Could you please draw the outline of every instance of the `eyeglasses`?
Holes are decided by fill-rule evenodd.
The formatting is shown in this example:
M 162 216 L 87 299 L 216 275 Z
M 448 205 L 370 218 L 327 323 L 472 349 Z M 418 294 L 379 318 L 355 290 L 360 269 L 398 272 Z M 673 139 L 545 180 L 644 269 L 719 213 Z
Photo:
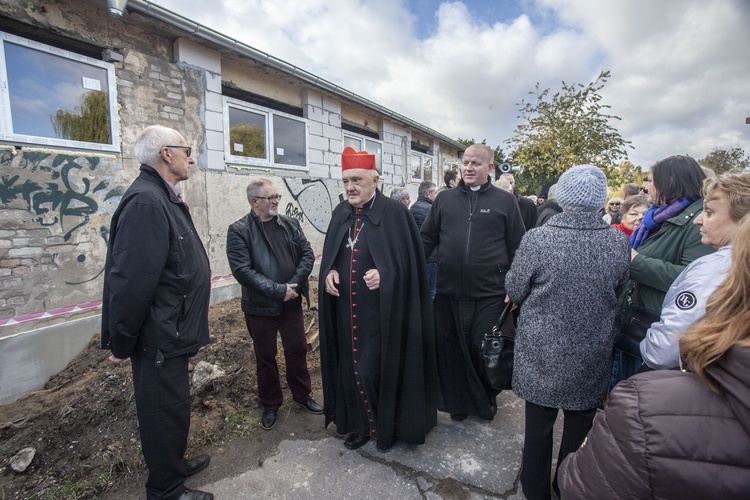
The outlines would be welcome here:
M 163 147 L 171 148 L 175 148 L 184 149 L 187 157 L 189 157 L 191 156 L 192 148 L 188 146 L 175 146 L 167 145 Z
M 282 197 L 282 195 L 273 195 L 275 196 L 261 197 L 257 196 L 253 198 L 259 199 L 263 199 L 269 201 L 280 201 L 280 200 Z
M 609 206 L 619 206 L 622 204 L 618 203 L 610 203 Z

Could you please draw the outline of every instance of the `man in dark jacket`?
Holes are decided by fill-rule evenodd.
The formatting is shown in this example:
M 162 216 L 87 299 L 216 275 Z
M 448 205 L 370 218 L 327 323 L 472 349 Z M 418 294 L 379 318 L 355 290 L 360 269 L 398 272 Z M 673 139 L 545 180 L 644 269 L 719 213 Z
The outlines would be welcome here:
M 435 299 L 438 341 L 438 366 L 444 402 L 442 410 L 450 413 L 454 420 L 463 420 L 469 414 L 488 420 L 492 419 L 496 410 L 495 399 L 499 391 L 492 388 L 482 374 L 481 344 L 485 333 L 490 331 L 500 316 L 506 297 L 504 278 L 525 231 L 518 205 L 513 195 L 492 186 L 489 177 L 494 155 L 492 149 L 482 144 L 474 144 L 464 152 L 462 167 L 462 178 L 457 187 L 439 194 L 420 232 L 427 256 L 439 245 L 437 293 Z M 506 328 L 512 329 L 513 321 L 506 321 Z
M 430 181 L 423 181 L 418 188 L 418 199 L 410 209 L 419 230 L 424 222 L 432 207 L 433 202 L 437 194 L 437 188 L 435 184 Z M 427 267 L 430 296 L 434 300 L 436 287 L 437 267 L 437 249 L 435 249 L 427 259 Z
M 209 342 L 208 315 L 210 288 L 210 272 L 208 258 L 177 184 L 189 178 L 189 167 L 195 162 L 183 136 L 175 130 L 161 126 L 149 126 L 136 139 L 134 156 L 141 164 L 141 173 L 125 193 L 112 218 L 105 268 L 102 307 L 102 347 L 111 350 L 110 360 L 116 363 L 131 358 L 135 398 L 143 454 L 149 471 L 146 485 L 147 499 L 170 498 L 209 500 L 214 497 L 209 493 L 185 489 L 184 482 L 187 477 L 204 469 L 209 463 L 208 454 L 185 460 L 190 419 L 190 396 L 188 358 Z
M 311 398 L 311 380 L 306 361 L 307 347 L 301 296 L 308 297 L 308 279 L 314 263 L 314 254 L 297 220 L 278 213 L 280 198 L 273 184 L 268 179 L 258 179 L 247 186 L 247 197 L 251 207 L 250 213 L 230 226 L 227 235 L 227 257 L 234 277 L 242 285 L 242 308 L 256 357 L 258 395 L 264 408 L 260 425 L 266 430 L 272 429 L 276 422 L 277 412 L 283 401 L 277 361 L 277 331 L 281 336 L 286 366 L 286 379 L 296 404 L 310 413 L 321 414 L 324 409 Z
M 536 223 L 536 227 L 542 226 L 552 217 L 562 212 L 563 210 L 557 202 L 556 197 L 556 184 L 549 187 L 548 198 L 546 202 L 538 207 L 538 217 Z
M 511 187 L 511 192 L 515 197 L 518 203 L 525 229 L 528 230 L 536 226 L 537 216 L 538 218 L 537 207 L 534 202 L 527 198 L 518 194 L 515 189 L 516 183 L 513 173 L 506 173 L 501 175 L 501 177 L 507 180 Z
M 423 444 L 426 435 L 437 422 L 438 391 L 432 311 L 427 284 L 425 258 L 415 221 L 406 207 L 382 194 L 377 188 L 378 176 L 374 155 L 347 147 L 342 154 L 342 177 L 347 199 L 335 208 L 326 234 L 320 267 L 319 309 L 321 344 L 321 367 L 324 393 L 325 425 L 335 421 L 338 434 L 347 436 L 345 447 L 353 450 L 376 438 L 378 450 L 387 450 L 397 440 L 413 444 Z

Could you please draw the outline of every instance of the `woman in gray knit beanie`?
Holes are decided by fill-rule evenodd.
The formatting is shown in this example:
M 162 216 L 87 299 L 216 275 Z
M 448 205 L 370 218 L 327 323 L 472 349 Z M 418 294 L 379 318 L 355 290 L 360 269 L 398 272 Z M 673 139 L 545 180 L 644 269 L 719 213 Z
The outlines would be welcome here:
M 541 478 L 550 478 L 553 428 L 559 409 L 564 411 L 564 429 L 558 462 L 580 446 L 592 424 L 597 407 L 603 403 L 609 386 L 614 339 L 613 324 L 618 294 L 628 281 L 630 247 L 627 238 L 603 221 L 598 212 L 605 202 L 607 195 L 606 177 L 600 169 L 591 165 L 580 165 L 570 169 L 561 176 L 557 185 L 557 201 L 564 211 L 550 218 L 547 224 L 526 232 L 506 278 L 505 287 L 512 301 L 521 307 L 516 338 L 514 370 L 512 383 L 514 392 L 525 401 L 525 436 L 522 461 L 521 482 L 524 494 L 529 499 L 550 499 L 550 483 Z M 552 486 L 556 489 L 556 476 Z
M 563 174 L 557 184 L 556 196 L 558 204 L 566 211 L 583 212 L 596 212 L 603 207 L 607 197 L 607 184 L 606 177 L 600 169 L 591 165 L 580 165 L 571 168 Z

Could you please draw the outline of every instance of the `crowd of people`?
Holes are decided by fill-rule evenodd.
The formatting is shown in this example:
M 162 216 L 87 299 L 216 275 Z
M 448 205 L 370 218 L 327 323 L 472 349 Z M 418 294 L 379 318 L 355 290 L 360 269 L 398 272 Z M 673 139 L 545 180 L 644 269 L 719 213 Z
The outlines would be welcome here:
M 493 186 L 494 151 L 478 143 L 464 151 L 460 173 L 447 171 L 441 189 L 428 180 L 420 185 L 414 204 L 404 186 L 382 194 L 374 154 L 345 147 L 340 161 L 345 198 L 333 211 L 323 246 L 318 293 L 323 405 L 313 399 L 302 316 L 315 256 L 298 220 L 278 213 L 281 196 L 269 179 L 255 179 L 246 187 L 250 211 L 228 228 L 226 251 L 232 273 L 242 288 L 242 309 L 255 354 L 262 429 L 272 430 L 283 396 L 276 356 L 279 335 L 286 360 L 286 379 L 294 403 L 311 414 L 324 414 L 326 427 L 333 423 L 346 449 L 355 450 L 373 439 L 381 452 L 398 442 L 423 445 L 441 410 L 457 423 L 471 417 L 490 422 L 496 417 L 498 389 L 486 378 L 481 343 L 508 304 L 515 312 L 502 326 L 503 333 L 516 338 L 512 391 L 525 402 L 525 428 L 520 483 L 528 499 L 571 498 L 741 498 L 750 491 L 750 218 L 750 174 L 708 175 L 692 157 L 673 156 L 654 163 L 641 187 L 630 183 L 612 198 L 601 168 L 579 164 L 545 185 L 537 203 L 516 193 L 513 174 L 503 175 Z M 188 179 L 194 159 L 183 135 L 172 129 L 152 125 L 138 135 L 134 150 L 142 172 L 123 196 L 112 220 L 105 271 L 101 342 L 115 364 L 131 358 L 143 454 L 148 467 L 147 498 L 210 500 L 213 494 L 184 488 L 185 479 L 209 466 L 209 456 L 185 457 L 190 419 L 188 359 L 209 341 L 207 316 L 210 281 L 208 259 L 177 184 Z M 634 350 L 617 343 L 626 324 L 643 310 L 652 318 Z M 561 409 L 563 413 L 562 441 L 552 474 L 553 427 Z

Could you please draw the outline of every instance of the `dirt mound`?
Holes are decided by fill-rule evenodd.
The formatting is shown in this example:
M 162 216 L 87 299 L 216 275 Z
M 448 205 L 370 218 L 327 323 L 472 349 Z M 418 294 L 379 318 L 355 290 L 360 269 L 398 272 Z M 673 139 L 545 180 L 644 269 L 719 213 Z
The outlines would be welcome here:
M 31 393 L 12 403 L 0 407 L 0 499 L 44 498 L 91 498 L 122 485 L 147 472 L 140 449 L 130 362 L 115 365 L 107 360 L 108 352 L 100 349 L 97 334 L 82 353 L 69 363 L 65 370 L 51 379 L 42 390 Z M 192 408 L 188 455 L 196 453 L 210 444 L 223 443 L 237 437 L 248 438 L 262 431 L 257 418 L 249 417 L 259 413 L 256 387 L 255 360 L 238 299 L 211 306 L 209 317 L 212 343 L 191 360 L 191 370 L 200 360 L 219 366 L 227 374 L 191 391 Z M 24 473 L 13 472 L 8 461 L 25 447 L 34 447 L 37 454 Z M 320 395 L 319 354 L 315 350 L 307 355 L 315 392 Z M 305 310 L 305 322 L 310 328 L 308 338 L 317 338 L 317 312 Z M 284 363 L 279 344 L 279 366 L 283 373 Z M 311 304 L 317 304 L 316 298 L 311 296 Z M 312 283 L 314 296 L 316 284 Z

